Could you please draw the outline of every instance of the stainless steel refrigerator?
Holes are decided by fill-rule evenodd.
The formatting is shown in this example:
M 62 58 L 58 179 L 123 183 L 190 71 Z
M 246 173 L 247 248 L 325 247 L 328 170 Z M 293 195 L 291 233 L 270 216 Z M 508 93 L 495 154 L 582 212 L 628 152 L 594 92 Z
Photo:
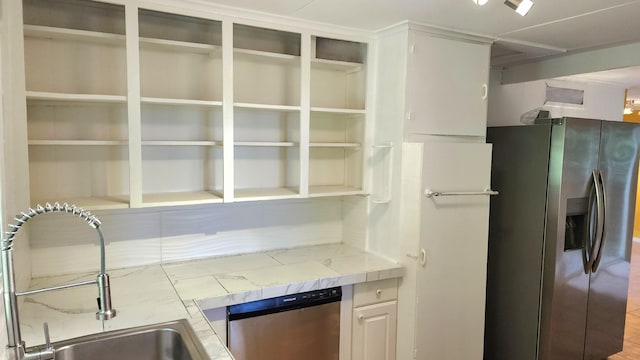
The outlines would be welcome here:
M 554 360 L 603 359 L 622 350 L 636 194 L 640 137 L 640 127 L 635 124 L 573 118 L 539 120 L 535 125 L 488 128 L 487 141 L 493 144 L 492 176 L 491 183 L 501 195 L 491 198 L 490 213 L 485 334 L 485 360 L 492 360 Z

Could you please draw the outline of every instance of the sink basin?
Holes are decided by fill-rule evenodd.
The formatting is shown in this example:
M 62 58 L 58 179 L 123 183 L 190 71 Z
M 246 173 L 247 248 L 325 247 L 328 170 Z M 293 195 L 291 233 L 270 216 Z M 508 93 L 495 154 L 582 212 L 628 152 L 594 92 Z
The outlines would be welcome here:
M 209 359 L 208 355 L 188 322 L 184 319 L 164 323 L 94 334 L 54 343 L 55 355 L 56 360 L 142 360 L 194 360 Z

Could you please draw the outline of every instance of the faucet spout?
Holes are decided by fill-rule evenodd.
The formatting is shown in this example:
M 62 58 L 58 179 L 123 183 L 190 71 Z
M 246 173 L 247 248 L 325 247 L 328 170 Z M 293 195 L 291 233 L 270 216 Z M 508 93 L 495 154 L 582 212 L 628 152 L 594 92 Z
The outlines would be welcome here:
M 109 277 L 105 269 L 105 246 L 102 232 L 99 227 L 101 223 L 96 217 L 73 205 L 56 203 L 52 205 L 47 203 L 44 207 L 39 205 L 25 213 L 21 213 L 22 216 L 15 218 L 16 224 L 10 225 L 11 231 L 6 233 L 7 237 L 1 241 L 0 248 L 2 263 L 2 272 L 3 294 L 8 341 L 7 346 L 7 357 L 11 360 L 25 360 L 39 358 L 46 354 L 34 353 L 26 353 L 25 344 L 21 337 L 19 323 L 19 316 L 17 298 L 19 296 L 64 289 L 72 287 L 94 284 L 98 284 L 98 304 L 99 308 L 95 319 L 102 320 L 108 320 L 116 316 L 116 310 L 112 308 Z M 29 220 L 38 215 L 50 212 L 64 212 L 79 216 L 97 231 L 100 241 L 100 271 L 96 280 L 18 293 L 16 291 L 12 249 L 15 236 L 19 229 Z M 47 347 L 47 351 L 52 350 Z

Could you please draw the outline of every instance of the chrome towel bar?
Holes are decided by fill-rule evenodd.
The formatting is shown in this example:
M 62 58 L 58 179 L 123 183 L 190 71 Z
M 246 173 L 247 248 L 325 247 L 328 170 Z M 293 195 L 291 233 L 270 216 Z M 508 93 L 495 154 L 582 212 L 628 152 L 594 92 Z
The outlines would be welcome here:
M 442 196 L 465 196 L 486 195 L 491 196 L 500 194 L 498 193 L 500 192 L 489 189 L 484 189 L 483 191 L 469 192 L 456 192 L 434 191 L 430 189 L 425 189 L 424 194 L 427 198 Z

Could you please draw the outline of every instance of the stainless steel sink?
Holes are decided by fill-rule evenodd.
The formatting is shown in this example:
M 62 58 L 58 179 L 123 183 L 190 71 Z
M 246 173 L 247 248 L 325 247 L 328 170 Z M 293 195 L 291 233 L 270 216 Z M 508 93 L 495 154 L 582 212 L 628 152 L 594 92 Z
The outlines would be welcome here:
M 152 325 L 100 333 L 63 341 L 52 344 L 55 350 L 55 360 L 61 360 L 185 360 L 194 360 L 209 359 L 204 348 L 187 321 L 185 319 Z

